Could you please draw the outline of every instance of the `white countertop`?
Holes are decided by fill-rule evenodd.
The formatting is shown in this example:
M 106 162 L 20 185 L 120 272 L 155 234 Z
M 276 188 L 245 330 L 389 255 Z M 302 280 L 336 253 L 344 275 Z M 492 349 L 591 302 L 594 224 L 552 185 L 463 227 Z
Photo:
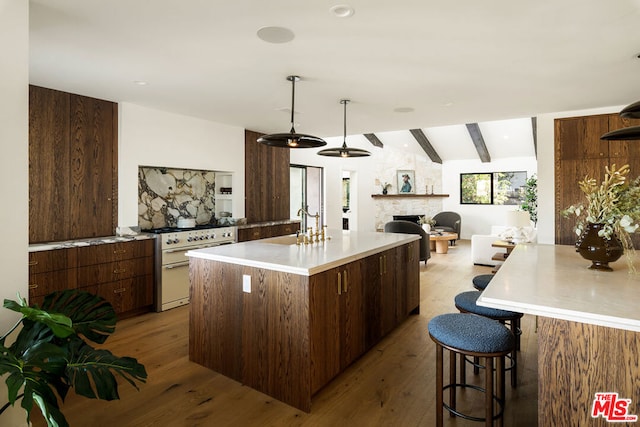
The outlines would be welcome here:
M 310 276 L 361 258 L 420 239 L 420 235 L 373 232 L 360 232 L 336 230 L 329 230 L 327 234 L 332 238 L 323 242 L 306 245 L 295 245 L 295 235 L 270 238 L 208 248 L 188 251 L 187 256 L 274 270 L 301 275 Z
M 157 235 L 143 234 L 137 234 L 135 235 L 98 237 L 94 238 L 77 239 L 65 241 L 41 243 L 30 244 L 28 248 L 28 252 L 35 252 L 59 249 L 77 247 L 123 242 L 138 240 L 154 239 Z
M 545 245 L 523 244 L 516 247 L 496 274 L 478 300 L 479 305 L 548 317 L 633 331 L 640 331 L 640 274 L 629 274 L 625 255 L 614 263 L 609 264 L 615 271 L 604 272 L 587 269 L 592 263 L 582 258 L 575 250 L 574 246 L 560 245 Z M 640 272 L 640 257 L 636 254 L 633 262 Z

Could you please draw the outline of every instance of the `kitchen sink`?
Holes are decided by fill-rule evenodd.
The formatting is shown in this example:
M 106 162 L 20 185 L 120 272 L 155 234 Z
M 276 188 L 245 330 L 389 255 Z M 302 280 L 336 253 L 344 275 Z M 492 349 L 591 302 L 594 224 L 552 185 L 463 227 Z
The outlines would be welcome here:
M 291 245 L 296 245 L 296 239 L 297 239 L 296 235 L 283 235 L 285 236 L 281 236 L 270 238 L 262 239 L 261 242 L 270 244 Z

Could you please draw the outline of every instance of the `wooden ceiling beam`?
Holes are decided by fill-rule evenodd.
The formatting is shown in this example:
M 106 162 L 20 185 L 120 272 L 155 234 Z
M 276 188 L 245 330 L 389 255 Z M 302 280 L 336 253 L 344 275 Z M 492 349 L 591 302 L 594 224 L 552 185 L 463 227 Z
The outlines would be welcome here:
M 433 147 L 427 137 L 421 129 L 410 129 L 411 133 L 418 143 L 429 157 L 431 161 L 437 163 L 442 164 L 442 160 Z
M 488 151 L 478 124 L 479 123 L 470 123 L 466 125 L 474 145 L 482 162 L 485 163 L 491 162 L 491 158 Z
M 383 148 L 383 143 L 379 140 L 375 134 L 371 133 L 369 134 L 363 134 L 369 141 L 373 145 L 377 147 Z

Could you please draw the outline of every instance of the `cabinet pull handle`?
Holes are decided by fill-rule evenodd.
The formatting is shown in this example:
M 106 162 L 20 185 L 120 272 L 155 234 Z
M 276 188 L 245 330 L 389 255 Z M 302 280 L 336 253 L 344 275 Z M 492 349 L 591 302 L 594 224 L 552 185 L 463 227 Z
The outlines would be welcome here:
M 123 269 L 114 269 L 113 272 L 115 274 L 125 273 L 126 272 L 126 268 L 121 268 Z
M 387 255 L 384 255 L 384 274 L 388 273 L 387 272 Z
M 348 292 L 348 274 L 346 269 L 344 272 L 344 273 L 343 292 L 346 293 Z
M 124 254 L 128 251 L 125 249 L 118 249 L 113 251 L 114 254 Z
M 122 288 L 118 289 L 114 289 L 113 292 L 115 294 L 126 292 L 126 288 Z
M 29 287 L 29 289 L 34 289 L 38 288 L 39 285 L 37 284 L 30 284 Z
M 34 266 L 38 264 L 38 261 L 36 260 L 33 260 L 29 261 L 28 265 L 30 266 Z
M 338 285 L 337 287 L 338 291 L 338 295 L 341 295 L 342 291 L 342 286 L 341 273 L 339 272 L 337 273 Z
M 379 258 L 379 274 L 381 277 L 384 273 L 383 268 L 383 258 L 381 255 Z

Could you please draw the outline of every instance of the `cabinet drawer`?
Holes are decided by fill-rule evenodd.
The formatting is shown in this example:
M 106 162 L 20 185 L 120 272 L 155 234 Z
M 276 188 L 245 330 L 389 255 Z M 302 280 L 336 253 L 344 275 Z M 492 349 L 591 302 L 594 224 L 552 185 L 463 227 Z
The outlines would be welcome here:
M 30 274 L 29 279 L 29 300 L 31 304 L 33 297 L 43 296 L 43 297 L 55 291 L 61 291 L 67 289 L 74 289 L 76 286 L 76 269 L 64 269 L 66 270 L 61 270 L 42 273 Z
M 104 283 L 117 281 L 134 277 L 147 275 L 153 271 L 153 257 L 146 257 L 128 260 L 112 262 L 86 266 L 77 268 L 77 278 L 78 288 Z
M 153 277 L 148 275 L 107 283 L 90 288 L 100 296 L 104 298 L 112 304 L 116 313 L 121 313 L 136 309 L 153 305 Z
M 78 266 L 83 266 L 144 257 L 148 257 L 153 255 L 153 239 L 145 240 L 96 245 L 78 248 Z
M 75 267 L 77 256 L 77 248 L 65 248 L 61 249 L 49 250 L 29 253 L 29 274 L 40 273 L 50 271 L 67 269 Z

